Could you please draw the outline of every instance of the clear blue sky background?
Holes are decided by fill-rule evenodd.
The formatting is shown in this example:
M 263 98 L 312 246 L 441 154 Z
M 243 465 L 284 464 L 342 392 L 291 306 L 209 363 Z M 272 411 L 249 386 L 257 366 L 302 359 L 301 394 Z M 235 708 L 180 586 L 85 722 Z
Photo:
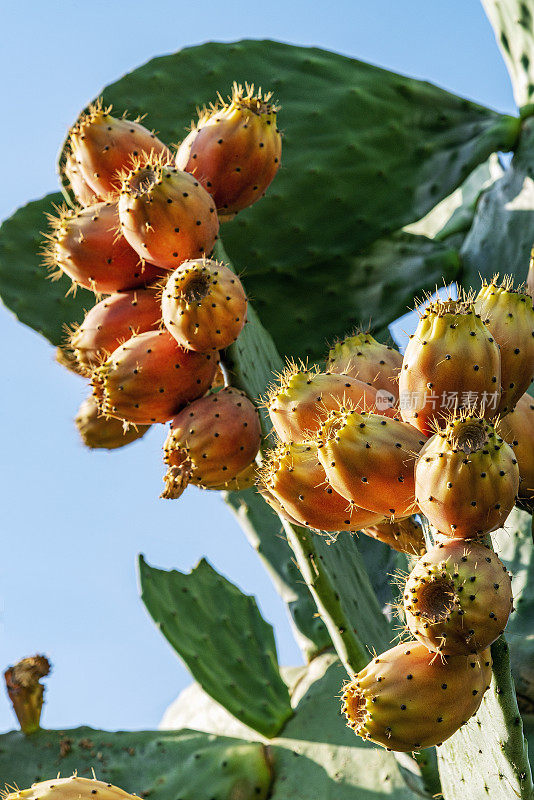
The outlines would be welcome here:
M 155 727 L 167 705 L 189 681 L 188 673 L 150 621 L 138 597 L 135 556 L 142 550 L 152 565 L 189 570 L 202 555 L 246 592 L 255 594 L 264 615 L 275 627 L 281 663 L 296 663 L 301 657 L 292 639 L 284 607 L 248 543 L 217 494 L 190 489 L 178 503 L 158 500 L 163 469 L 161 462 L 162 425 L 132 447 L 111 454 L 87 452 L 79 443 L 72 419 L 85 392 L 84 382 L 56 365 L 50 345 L 0 307 L 0 339 L 2 343 L 2 442 L 0 578 L 0 669 L 35 651 L 48 654 L 55 667 L 48 684 L 44 726 L 62 728 L 83 723 L 111 729 Z M 477 0 L 342 0 L 330 6 L 295 0 L 203 2 L 68 0 L 24 1 L 0 4 L 0 84 L 2 176 L 0 219 L 8 217 L 19 205 L 56 189 L 55 156 L 68 127 L 83 106 L 106 85 L 150 58 L 211 39 L 270 38 L 331 49 L 432 82 L 504 112 L 515 113 L 510 84 L 488 22 Z M 13 727 L 12 712 L 0 686 L 0 732 Z

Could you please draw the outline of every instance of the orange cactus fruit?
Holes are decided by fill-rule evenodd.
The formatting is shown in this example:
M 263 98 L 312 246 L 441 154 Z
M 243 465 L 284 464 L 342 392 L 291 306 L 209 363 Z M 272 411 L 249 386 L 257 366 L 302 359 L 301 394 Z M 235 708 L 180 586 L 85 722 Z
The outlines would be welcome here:
M 390 546 L 394 550 L 407 553 L 411 555 L 422 555 L 426 549 L 424 534 L 421 525 L 417 522 L 413 516 L 398 519 L 385 521 L 372 526 L 368 526 L 361 532 Z
M 530 500 L 534 498 L 534 398 L 526 392 L 518 401 L 514 409 L 498 422 L 497 427 L 498 434 L 512 447 L 518 463 L 520 478 L 518 493 L 519 498 Z
M 219 223 L 213 199 L 195 177 L 168 164 L 164 158 L 149 157 L 135 162 L 130 171 L 121 173 L 122 182 L 119 203 L 120 230 L 126 239 L 142 259 L 166 270 L 174 270 L 181 262 L 211 253 L 218 234 Z
M 493 425 L 481 417 L 463 412 L 450 416 L 445 428 L 431 437 L 419 454 L 415 468 L 415 487 L 417 503 L 422 512 L 440 533 L 457 538 L 477 538 L 502 526 L 515 503 L 519 485 L 519 470 L 517 460 L 511 447 L 496 433 Z
M 119 221 L 116 203 L 103 202 L 80 209 L 60 209 L 58 217 L 48 216 L 53 232 L 46 235 L 47 242 L 44 248 L 44 262 L 52 272 L 51 279 L 59 279 L 63 273 L 71 278 L 74 288 L 79 285 L 98 293 L 108 294 L 142 286 L 159 278 L 163 272 L 152 265 L 143 263 L 137 254 L 118 231 Z
M 489 648 L 478 655 L 446 656 L 430 652 L 418 641 L 410 641 L 396 646 L 376 657 L 345 686 L 342 697 L 342 710 L 347 719 L 347 724 L 362 738 L 379 744 L 390 750 L 404 752 L 415 751 L 443 743 L 475 714 L 491 681 L 491 656 Z
M 161 318 L 161 306 L 155 289 L 146 288 L 112 294 L 99 302 L 87 313 L 83 322 L 69 336 L 69 347 L 74 353 L 78 365 L 81 371 L 89 371 L 103 362 L 125 341 L 136 334 L 158 329 Z
M 256 485 L 257 490 L 266 502 L 277 515 L 283 520 L 293 525 L 302 526 L 302 524 L 288 513 L 277 498 L 264 486 L 261 483 Z
M 390 394 L 393 398 L 392 406 L 398 401 L 398 379 L 402 364 L 403 358 L 399 351 L 376 340 L 368 333 L 359 332 L 349 336 L 335 344 L 329 351 L 326 364 L 326 371 L 348 375 L 371 385 L 377 390 Z
M 319 531 L 331 532 L 346 531 L 356 531 L 366 526 L 383 521 L 383 515 L 365 510 L 349 502 L 332 488 L 318 459 L 317 447 L 312 441 L 300 444 L 280 442 L 276 448 L 268 453 L 260 471 L 259 483 L 262 488 L 279 503 L 286 514 L 300 525 Z
M 471 408 L 484 409 L 484 416 L 490 418 L 496 413 L 501 393 L 501 373 L 499 348 L 493 336 L 481 319 L 469 297 L 458 300 L 436 300 L 422 310 L 416 332 L 410 338 L 404 356 L 399 378 L 399 402 L 402 419 L 428 435 L 432 432 L 432 422 L 443 427 L 445 415 L 454 409 Z
M 525 392 L 534 378 L 534 312 L 532 299 L 523 287 L 514 288 L 512 277 L 505 277 L 499 284 L 497 275 L 490 282 L 484 281 L 482 287 L 475 300 L 475 308 L 477 312 L 486 323 L 488 328 L 500 347 L 502 395 L 495 413 L 503 416 L 512 410 L 519 399 Z
M 90 187 L 85 180 L 78 165 L 72 153 L 68 153 L 65 160 L 64 169 L 64 173 L 69 183 L 70 188 L 80 206 L 85 206 L 92 205 L 103 200 L 105 198 L 96 194 Z
M 84 445 L 90 449 L 104 449 L 111 450 L 123 447 L 143 437 L 148 430 L 150 426 L 146 425 L 125 425 L 121 420 L 102 416 L 99 412 L 97 402 L 93 396 L 89 396 L 82 402 L 75 418 L 75 424 Z
M 257 476 L 257 466 L 255 461 L 254 461 L 238 473 L 235 477 L 215 483 L 209 486 L 205 486 L 202 484 L 197 484 L 202 488 L 219 491 L 242 491 L 254 487 Z
M 129 169 L 134 159 L 153 154 L 171 160 L 171 152 L 157 137 L 154 133 L 136 121 L 111 116 L 112 106 L 104 107 L 100 100 L 90 106 L 88 112 L 83 114 L 70 130 L 67 145 L 70 159 L 75 163 L 81 178 L 94 194 L 103 199 L 120 191 L 121 185 L 120 172 L 125 169 Z
M 278 382 L 271 385 L 268 390 L 266 405 L 273 426 L 281 441 L 299 443 L 314 437 L 319 431 L 321 424 L 330 411 L 346 408 L 376 411 L 377 390 L 357 379 L 345 375 L 320 372 L 318 367 L 307 368 L 291 362 L 280 376 Z M 390 409 L 390 413 L 394 413 L 394 409 Z
M 251 466 L 259 450 L 261 439 L 261 428 L 259 415 L 255 407 L 243 392 L 235 388 L 228 386 L 219 391 L 197 400 L 186 407 L 172 420 L 170 430 L 164 445 L 164 459 L 168 470 L 164 479 L 165 489 L 161 496 L 166 499 L 177 499 L 190 483 L 207 488 L 218 488 L 237 478 L 239 474 Z
M 358 506 L 389 517 L 402 517 L 410 515 L 415 508 L 414 462 L 426 439 L 420 431 L 405 423 L 380 415 L 354 411 L 333 411 L 322 424 L 318 436 L 318 456 L 333 489 Z
M 418 561 L 408 577 L 404 591 L 404 608 L 407 626 L 412 634 L 429 649 L 447 655 L 478 653 L 488 647 L 503 633 L 513 606 L 513 601 L 510 576 L 502 562 L 488 545 L 462 539 L 448 539 L 435 545 Z
M 92 372 L 93 393 L 102 414 L 136 424 L 149 424 L 169 421 L 188 403 L 202 396 L 211 386 L 218 364 L 218 354 L 210 353 L 204 354 L 183 350 L 166 330 L 143 332 L 131 338 L 113 352 L 109 358 Z
M 279 108 L 271 102 L 271 93 L 263 94 L 261 89 L 255 94 L 253 85 L 243 87 L 234 83 L 232 94 L 227 103 L 219 96 L 219 103 L 201 111 L 198 121 L 177 151 L 176 164 L 178 168 L 194 175 L 211 194 L 215 202 L 221 221 L 232 218 L 238 212 L 260 199 L 274 178 L 280 166 L 282 143 L 281 135 L 277 127 L 276 115 Z
M 183 347 L 202 352 L 222 349 L 235 342 L 245 323 L 247 311 L 247 298 L 241 282 L 235 273 L 221 263 L 206 259 L 197 259 L 184 262 L 171 274 L 163 290 L 161 306 L 163 322 L 170 333 Z

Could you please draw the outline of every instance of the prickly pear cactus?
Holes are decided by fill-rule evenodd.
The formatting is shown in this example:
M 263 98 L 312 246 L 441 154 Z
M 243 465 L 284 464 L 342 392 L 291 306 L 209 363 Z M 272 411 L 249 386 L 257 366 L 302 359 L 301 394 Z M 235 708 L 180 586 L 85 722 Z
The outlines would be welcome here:
M 334 53 L 271 42 L 210 43 L 152 60 L 105 89 L 102 98 L 120 113 L 143 114 L 164 143 L 181 140 L 197 106 L 231 90 L 233 82 L 252 82 L 274 91 L 283 130 L 282 165 L 264 199 L 225 222 L 213 255 L 241 274 L 249 298 L 247 325 L 222 355 L 225 373 L 232 384 L 258 401 L 287 357 L 321 359 L 325 343 L 370 320 L 370 331 L 380 339 L 413 298 L 442 282 L 461 281 L 467 289 L 480 272 L 488 279 L 504 265 L 521 280 L 526 273 L 534 220 L 531 159 L 534 143 L 531 67 L 534 57 L 532 14 L 519 0 L 483 0 L 510 69 L 521 115 L 505 116 L 434 87 Z M 308 662 L 287 686 L 279 669 L 271 627 L 262 619 L 254 599 L 245 596 L 204 561 L 190 575 L 154 569 L 141 560 L 142 597 L 152 617 L 199 683 L 194 709 L 180 708 L 180 728 L 193 722 L 201 729 L 111 734 L 83 728 L 67 732 L 35 731 L 27 739 L 16 732 L 0 737 L 0 776 L 18 787 L 68 772 L 91 773 L 130 792 L 160 800 L 273 798 L 277 800 L 380 798 L 411 800 L 416 796 L 505 800 L 512 796 L 533 800 L 532 780 L 509 663 L 509 645 L 502 637 L 492 645 L 493 681 L 476 716 L 439 748 L 439 776 L 434 749 L 396 756 L 355 737 L 341 719 L 338 699 L 341 682 L 364 669 L 374 654 L 396 644 L 394 608 L 400 598 L 388 572 L 410 572 L 413 557 L 344 532 L 335 542 L 277 517 L 254 490 L 226 493 L 225 498 L 268 569 L 291 614 L 297 637 Z M 56 344 L 64 344 L 64 326 L 80 322 L 92 296 L 84 290 L 66 296 L 69 281 L 49 282 L 39 252 L 46 217 L 62 199 L 72 206 L 65 176 L 74 168 L 65 149 L 59 161 L 65 182 L 62 195 L 54 193 L 19 210 L 0 228 L 0 293 L 17 316 Z M 528 617 L 532 578 L 524 518 L 510 521 L 521 542 L 511 549 L 496 536 L 496 547 L 515 574 L 518 631 L 526 648 L 531 636 Z M 496 163 L 497 151 L 515 151 L 511 168 L 503 173 Z M 264 444 L 271 426 L 262 408 Z M 512 664 L 516 661 L 511 620 Z M 166 99 L 173 96 L 172 116 Z M 526 716 L 526 732 L 534 728 Z
M 457 278 L 460 268 L 456 251 L 422 236 L 398 232 L 401 227 L 424 216 L 494 152 L 513 148 L 519 133 L 519 122 L 424 83 L 333 53 L 274 42 L 242 41 L 230 45 L 211 43 L 152 60 L 103 91 L 104 102 L 133 117 L 142 113 L 164 142 L 180 141 L 199 104 L 230 90 L 234 80 L 270 87 L 283 105 L 283 166 L 262 202 L 240 213 L 232 222 L 225 223 L 222 239 L 238 271 L 246 270 L 245 286 L 282 355 L 320 357 L 326 340 L 345 333 L 348 328 L 371 318 L 374 330 L 381 330 L 401 313 L 417 291 Z M 15 249 L 36 250 L 35 240 L 45 221 L 29 225 L 26 242 L 12 242 L 9 228 L 0 235 L 0 292 L 13 282 L 9 256 Z M 22 287 L 4 298 L 12 308 L 22 295 L 37 308 L 41 297 Z M 35 308 L 32 318 L 26 308 L 23 321 L 44 327 Z M 173 96 L 172 117 L 163 98 Z M 294 314 L 280 313 L 281 308 L 295 308 Z M 290 214 L 291 225 L 278 224 Z M 325 285 L 329 303 L 323 303 Z

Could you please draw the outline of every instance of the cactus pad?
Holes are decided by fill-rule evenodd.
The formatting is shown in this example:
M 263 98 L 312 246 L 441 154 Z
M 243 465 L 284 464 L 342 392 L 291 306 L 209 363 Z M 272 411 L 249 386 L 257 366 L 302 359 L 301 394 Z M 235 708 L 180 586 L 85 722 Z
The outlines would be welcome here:
M 98 779 L 119 786 L 127 792 L 158 800 L 237 800 L 265 800 L 269 794 L 272 777 L 270 762 L 264 745 L 186 730 L 176 731 L 107 732 L 84 727 L 65 731 L 42 731 L 26 740 L 14 731 L 0 737 L 0 772 L 2 783 L 23 787 L 56 776 L 59 770 L 64 777 L 76 771 L 80 777 L 93 778 L 93 768 Z
M 193 675 L 208 693 L 244 723 L 268 737 L 276 735 L 292 714 L 287 688 L 280 676 L 272 627 L 263 620 L 253 597 L 245 595 L 234 585 L 220 575 L 203 559 L 188 576 L 175 570 L 169 572 L 153 568 L 141 557 L 140 562 L 140 576 L 143 601 L 160 630 L 187 665 Z
M 482 4 L 493 28 L 513 85 L 516 103 L 520 108 L 534 102 L 534 26 L 532 4 L 519 0 L 482 0 Z
M 273 90 L 282 107 L 278 118 L 284 135 L 283 166 L 263 200 L 224 225 L 223 237 L 238 270 L 245 270 L 244 282 L 248 293 L 257 299 L 259 312 L 284 355 L 320 357 L 326 338 L 344 335 L 347 326 L 372 321 L 373 331 L 379 333 L 404 310 L 414 290 L 429 289 L 444 276 L 447 282 L 457 277 L 459 266 L 456 252 L 434 241 L 393 232 L 421 217 L 455 189 L 491 152 L 513 148 L 519 131 L 519 122 L 424 83 L 330 52 L 265 41 L 244 41 L 231 44 L 209 43 L 155 59 L 106 88 L 103 101 L 112 103 L 116 113 L 146 114 L 146 124 L 155 126 L 161 139 L 170 143 L 183 138 L 197 106 L 230 90 L 233 81 L 251 81 Z M 23 318 L 41 331 L 53 323 L 35 308 Z M 323 301 L 325 285 L 332 295 L 327 307 Z M 173 96 L 173 114 L 169 114 L 168 96 Z M 43 227 L 30 225 L 33 237 Z M 30 287 L 16 290 L 31 297 Z M 289 217 L 292 225 L 279 224 Z M 27 240 L 20 249 L 31 249 Z

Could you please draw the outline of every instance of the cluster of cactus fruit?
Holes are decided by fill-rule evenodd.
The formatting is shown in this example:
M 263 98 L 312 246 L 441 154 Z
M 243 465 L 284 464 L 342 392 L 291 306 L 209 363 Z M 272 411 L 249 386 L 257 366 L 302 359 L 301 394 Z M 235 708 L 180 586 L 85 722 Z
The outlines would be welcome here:
M 107 734 L 82 730 L 60 738 L 57 761 L 54 732 L 38 731 L 48 662 L 36 656 L 6 670 L 6 683 L 27 742 L 6 735 L 21 762 L 16 776 L 9 752 L 0 746 L 0 766 L 8 764 L 7 782 L 35 786 L 7 798 L 130 797 L 116 786 L 168 800 L 328 796 L 349 800 L 361 791 L 413 800 L 413 792 L 455 800 L 464 796 L 532 799 L 532 788 L 503 633 L 515 603 L 509 631 L 528 603 L 528 582 L 516 573 L 531 561 L 529 532 L 510 556 L 498 541 L 496 555 L 488 536 L 505 525 L 515 503 L 530 509 L 534 496 L 534 398 L 526 392 L 534 375 L 534 318 L 531 271 L 526 291 L 492 275 L 506 262 L 475 250 L 485 236 L 472 234 L 461 260 L 455 252 L 486 210 L 466 203 L 460 224 L 433 240 L 401 228 L 428 213 L 496 150 L 515 149 L 516 180 L 528 145 L 530 110 L 521 124 L 422 84 L 331 54 L 272 43 L 211 44 L 159 60 L 137 72 L 151 87 L 144 98 L 167 143 L 180 134 L 148 96 L 161 79 L 173 94 L 178 84 L 225 85 L 243 73 L 275 89 L 288 109 L 283 170 L 259 210 L 250 207 L 266 192 L 281 163 L 281 140 L 271 96 L 234 84 L 232 96 L 204 109 L 176 153 L 138 120 L 114 117 L 102 99 L 91 106 L 70 130 L 60 164 L 71 207 L 53 213 L 44 256 L 53 276 L 72 279 L 69 304 L 92 295 L 96 303 L 83 318 L 67 311 L 60 321 L 76 319 L 57 359 L 90 381 L 93 390 L 76 415 L 78 429 L 88 447 L 115 449 L 142 437 L 152 424 L 171 422 L 164 448 L 164 498 L 178 498 L 188 484 L 222 490 L 286 598 L 309 663 L 295 685 L 278 668 L 272 632 L 253 602 L 203 561 L 188 575 L 140 566 L 142 601 L 210 699 L 194 696 L 194 708 L 174 725 L 207 732 Z M 431 291 L 436 281 L 472 283 L 479 269 L 486 276 L 479 291 L 419 304 L 419 324 L 404 353 L 377 341 L 418 290 Z M 242 280 L 288 362 L 285 369 L 218 238 L 222 222 L 233 262 L 246 269 Z M 338 341 L 319 365 L 323 343 L 369 316 L 376 334 L 356 332 Z M 2 258 L 20 232 L 8 225 L 0 238 L 0 280 L 6 297 Z M 115 108 L 141 108 L 126 77 L 126 91 L 110 96 Z M 77 776 L 45 781 L 61 764 L 63 774 L 96 767 L 104 782 Z M 387 108 L 399 139 L 391 149 L 378 108 Z M 400 595 L 391 592 L 386 572 L 401 568 Z M 205 785 L 197 761 L 210 746 L 218 754 L 203 764 Z M 517 277 L 524 269 L 526 247 L 510 267 Z M 440 744 L 440 778 L 430 747 Z M 234 740 L 236 718 L 249 727 Z M 343 667 L 350 679 L 337 700 Z M 39 230 L 46 204 L 29 226 Z M 222 708 L 234 715 L 214 724 Z M 517 212 L 510 201 L 504 219 Z M 316 136 L 321 107 L 320 148 Z M 395 640 L 395 619 L 403 630 Z
M 172 422 L 164 448 L 167 470 L 163 498 L 178 498 L 189 482 L 210 489 L 244 488 L 253 484 L 253 464 L 261 442 L 259 414 L 244 393 L 227 385 L 219 367 L 219 351 L 235 342 L 246 322 L 247 298 L 241 281 L 230 268 L 211 258 L 221 219 L 230 219 L 262 196 L 281 165 L 281 135 L 276 126 L 276 110 L 270 95 L 234 84 L 231 97 L 201 111 L 200 118 L 175 154 L 139 121 L 113 117 L 100 100 L 70 130 L 64 171 L 79 205 L 49 218 L 52 230 L 47 236 L 45 260 L 53 276 L 69 275 L 74 289 L 79 285 L 92 291 L 99 301 L 70 333 L 62 355 L 77 372 L 90 378 L 93 392 L 83 403 L 75 420 L 85 445 L 113 449 L 141 437 L 152 423 Z
M 279 442 L 265 457 L 258 485 L 263 496 L 287 522 L 325 532 L 362 531 L 398 548 L 391 532 L 414 514 L 423 514 L 435 529 L 434 544 L 418 560 L 405 583 L 403 612 L 411 640 L 379 655 L 343 689 L 343 709 L 349 724 L 359 735 L 394 750 L 412 751 L 442 743 L 477 711 L 491 679 L 490 645 L 503 633 L 513 606 L 510 574 L 483 538 L 504 524 L 518 497 L 532 498 L 534 483 L 529 459 L 516 458 L 511 442 L 522 442 L 525 452 L 533 448 L 532 430 L 523 425 L 515 427 L 514 407 L 523 399 L 530 406 L 534 400 L 524 393 L 534 377 L 534 312 L 532 298 L 506 277 L 502 282 L 496 277 L 474 293 L 424 304 L 419 310 L 420 320 L 403 357 L 368 334 L 351 335 L 330 350 L 324 371 L 291 365 L 270 390 L 266 406 Z M 415 555 L 425 549 L 421 529 L 413 524 L 411 536 L 405 534 L 401 547 Z M 501 436 L 500 429 L 509 414 L 509 422 Z
M 506 440 L 532 448 L 516 409 L 534 376 L 534 311 L 531 298 L 509 279 L 486 281 L 478 293 L 422 304 L 419 325 L 403 355 L 364 332 L 351 335 L 330 348 L 324 369 L 290 363 L 264 401 L 278 442 L 263 458 L 257 478 L 255 461 L 263 438 L 258 411 L 244 392 L 226 384 L 218 353 L 238 339 L 247 318 L 247 298 L 240 280 L 229 267 L 210 259 L 220 224 L 259 198 L 274 177 L 280 161 L 280 135 L 276 127 L 276 109 L 266 97 L 234 85 L 231 101 L 207 109 L 173 158 L 168 148 L 138 122 L 114 118 L 101 103 L 91 107 L 70 132 L 67 174 L 81 207 L 55 217 L 46 252 L 47 264 L 98 295 L 106 293 L 71 334 L 68 344 L 78 371 L 90 376 L 94 395 L 84 403 L 77 424 L 89 445 L 94 435 L 88 419 L 101 420 L 100 446 L 131 441 L 154 423 L 171 422 L 164 448 L 166 468 L 164 498 L 178 498 L 189 483 L 211 489 L 242 489 L 253 485 L 286 522 L 321 532 L 361 531 L 397 549 L 419 557 L 404 589 L 404 617 L 412 639 L 376 657 L 343 690 L 343 710 L 356 733 L 390 749 L 412 751 L 442 743 L 477 711 L 491 679 L 490 646 L 504 630 L 512 607 L 510 576 L 482 538 L 503 525 L 518 496 L 532 497 L 534 477 Z M 436 530 L 435 544 L 427 552 L 422 528 L 412 515 L 423 513 Z M 430 695 L 439 699 L 430 715 L 426 706 Z M 499 426 L 510 416 L 502 436 Z

